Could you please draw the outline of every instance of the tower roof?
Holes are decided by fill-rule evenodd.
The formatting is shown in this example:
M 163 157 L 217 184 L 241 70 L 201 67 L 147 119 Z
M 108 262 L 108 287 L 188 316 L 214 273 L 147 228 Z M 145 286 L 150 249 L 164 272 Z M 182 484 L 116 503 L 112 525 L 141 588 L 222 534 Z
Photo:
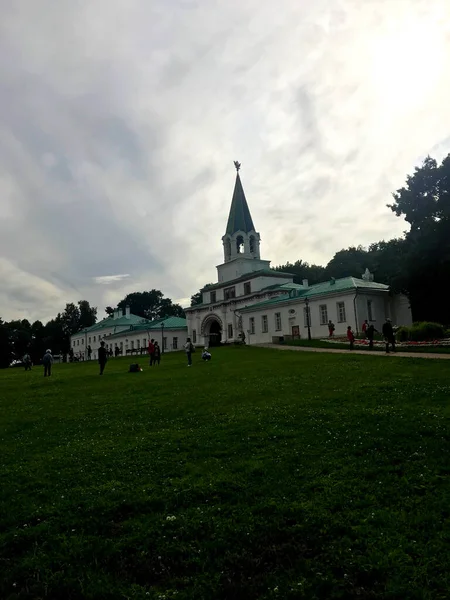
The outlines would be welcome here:
M 251 231 L 255 231 L 254 226 L 248 205 L 245 196 L 240 177 L 238 172 L 237 174 L 229 216 L 226 230 L 226 234 L 232 235 L 238 231 L 242 231 L 246 233 Z

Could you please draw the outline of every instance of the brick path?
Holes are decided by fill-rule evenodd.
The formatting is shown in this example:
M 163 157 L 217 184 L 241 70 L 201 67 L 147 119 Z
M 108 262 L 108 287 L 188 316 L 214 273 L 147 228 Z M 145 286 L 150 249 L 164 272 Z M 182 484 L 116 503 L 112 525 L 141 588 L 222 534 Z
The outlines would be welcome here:
M 386 354 L 385 352 L 379 351 L 358 350 L 354 349 L 353 351 L 342 349 L 333 349 L 296 346 L 272 344 L 254 344 L 254 346 L 269 348 L 280 350 L 288 350 L 295 351 L 343 354 L 352 354 L 391 357 L 414 358 L 439 359 L 450 360 L 450 354 L 409 352 L 398 352 Z

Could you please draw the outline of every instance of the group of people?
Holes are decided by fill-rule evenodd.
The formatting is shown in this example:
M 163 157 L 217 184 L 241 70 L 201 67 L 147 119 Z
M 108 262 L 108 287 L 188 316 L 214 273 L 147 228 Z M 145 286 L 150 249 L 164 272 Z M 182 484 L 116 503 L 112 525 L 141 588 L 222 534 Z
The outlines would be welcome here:
M 152 338 L 149 343 L 148 347 L 148 351 L 150 358 L 150 363 L 149 361 L 150 366 L 157 365 L 155 364 L 159 365 L 161 360 L 161 350 L 159 345 L 157 341 L 156 341 Z
M 395 352 L 395 335 L 391 320 L 388 317 L 382 327 L 382 332 L 385 342 L 386 353 L 390 353 L 390 347 L 392 347 L 392 351 Z M 364 336 L 369 342 L 369 349 L 373 349 L 373 345 L 375 333 L 378 333 L 373 324 L 369 324 L 368 320 L 365 320 L 362 326 L 362 332 Z M 347 336 L 350 346 L 350 350 L 354 349 L 355 336 L 350 325 L 347 329 Z

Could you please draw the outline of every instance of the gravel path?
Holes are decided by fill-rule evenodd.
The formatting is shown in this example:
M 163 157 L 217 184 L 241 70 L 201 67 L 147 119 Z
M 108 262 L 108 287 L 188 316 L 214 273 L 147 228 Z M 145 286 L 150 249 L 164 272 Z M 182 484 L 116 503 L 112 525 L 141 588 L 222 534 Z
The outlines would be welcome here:
M 272 344 L 255 344 L 255 346 L 275 349 L 280 350 L 288 350 L 295 351 L 343 354 L 353 354 L 390 357 L 415 358 L 438 359 L 450 360 L 450 354 L 409 352 L 398 352 L 386 354 L 385 352 L 377 351 L 360 350 L 354 349 L 354 350 L 318 348 L 311 347 L 295 346 Z

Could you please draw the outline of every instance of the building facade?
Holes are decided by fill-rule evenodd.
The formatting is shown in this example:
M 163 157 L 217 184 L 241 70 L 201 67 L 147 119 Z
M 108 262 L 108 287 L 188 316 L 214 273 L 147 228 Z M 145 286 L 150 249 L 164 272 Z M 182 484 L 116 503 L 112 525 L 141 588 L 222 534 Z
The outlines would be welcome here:
M 360 278 L 347 277 L 310 286 L 305 279 L 302 285 L 293 283 L 293 275 L 270 269 L 270 261 L 260 258 L 260 235 L 256 232 L 239 175 L 239 163 L 235 163 L 237 170 L 236 180 L 225 234 L 222 238 L 224 262 L 217 266 L 217 283 L 206 286 L 202 289 L 202 302 L 186 309 L 188 334 L 195 345 L 211 346 L 238 341 L 244 336 L 248 343 L 267 343 L 286 337 L 302 338 L 308 336 L 308 318 L 311 337 L 319 338 L 328 336 L 328 320 L 335 324 L 335 335 L 345 335 L 349 324 L 356 333 L 360 332 L 364 321 L 368 320 L 380 331 L 384 321 L 389 316 L 396 325 L 409 325 L 412 321 L 409 303 L 404 295 L 391 295 L 388 286 L 374 282 L 373 277 L 367 270 Z
M 127 306 L 124 313 L 121 309 L 116 309 L 113 315 L 71 336 L 70 345 L 75 357 L 81 360 L 88 360 L 88 346 L 91 348 L 91 360 L 97 360 L 101 341 L 105 342 L 106 348 L 114 353 L 118 347 L 120 355 L 147 353 L 149 339 L 156 339 L 164 352 L 176 351 L 183 348 L 187 338 L 187 323 L 185 318 L 172 317 L 151 321 L 130 313 L 130 309 Z

